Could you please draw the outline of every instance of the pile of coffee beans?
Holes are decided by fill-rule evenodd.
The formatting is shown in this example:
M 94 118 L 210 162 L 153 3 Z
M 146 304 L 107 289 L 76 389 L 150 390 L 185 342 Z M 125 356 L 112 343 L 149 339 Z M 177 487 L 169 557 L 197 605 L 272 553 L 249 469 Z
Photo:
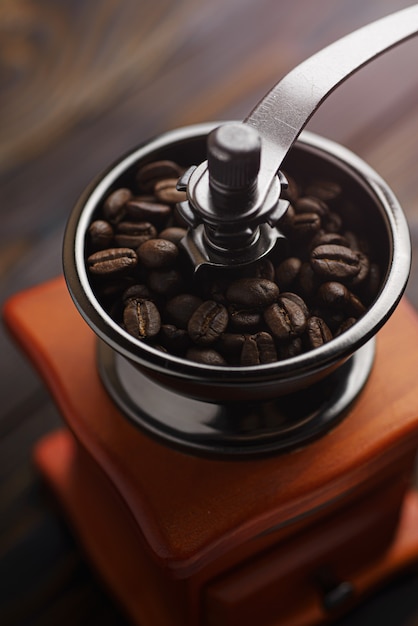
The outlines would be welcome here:
M 288 186 L 283 195 L 290 201 L 289 209 L 278 226 L 286 237 L 287 244 L 250 266 L 238 269 L 204 270 L 195 277 L 190 262 L 180 244 L 187 231 L 176 212 L 176 203 L 185 199 L 185 194 L 176 190 L 176 182 L 185 169 L 174 162 L 165 160 L 148 163 L 140 168 L 131 186 L 116 188 L 106 197 L 98 215 L 89 226 L 86 247 L 86 263 L 97 298 L 110 315 L 132 336 L 163 351 L 204 364 L 227 366 L 252 366 L 290 358 L 323 345 L 349 328 L 367 310 L 380 288 L 380 271 L 369 242 L 364 240 L 361 229 L 357 232 L 347 226 L 344 215 L 351 210 L 345 191 L 337 181 L 319 178 L 302 182 L 287 172 Z

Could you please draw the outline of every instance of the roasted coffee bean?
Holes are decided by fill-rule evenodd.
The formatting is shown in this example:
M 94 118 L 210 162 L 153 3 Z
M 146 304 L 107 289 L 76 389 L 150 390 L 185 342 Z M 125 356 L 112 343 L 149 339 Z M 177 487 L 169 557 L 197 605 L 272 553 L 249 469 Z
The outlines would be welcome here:
M 185 281 L 180 271 L 175 268 L 169 269 L 151 270 L 148 275 L 148 286 L 154 293 L 162 296 L 171 297 L 185 291 Z
M 315 214 L 321 218 L 327 215 L 329 212 L 328 206 L 320 199 L 315 197 L 309 196 L 305 196 L 297 199 L 293 204 L 296 214 L 305 213 L 310 213 Z
M 271 281 L 275 281 L 275 271 L 273 263 L 269 259 L 263 258 L 247 267 L 243 269 L 243 277 L 256 278 L 260 278 L 265 279 Z
M 363 301 L 369 304 L 373 301 L 378 294 L 381 284 L 381 273 L 379 265 L 376 263 L 371 263 L 370 265 L 368 274 L 365 280 L 358 287 L 359 291 L 359 295 Z
M 293 337 L 301 335 L 305 329 L 307 318 L 303 307 L 288 297 L 279 296 L 278 302 L 271 305 L 264 313 L 264 318 L 274 337 L 280 340 L 287 340 Z
M 251 332 L 259 328 L 262 323 L 262 314 L 260 310 L 238 309 L 233 305 L 229 305 L 228 309 L 230 324 L 234 331 Z
M 195 311 L 189 321 L 188 326 L 188 332 L 193 341 L 199 345 L 205 346 L 215 342 L 222 334 L 226 329 L 229 321 L 227 309 L 222 305 L 213 301 L 205 301 Z
M 270 334 L 266 332 L 260 332 L 256 334 L 246 336 L 242 349 L 240 362 L 242 366 L 250 366 L 273 362 L 277 361 L 277 353 L 274 341 Z
M 187 200 L 186 199 L 186 192 L 178 191 L 176 187 L 177 186 L 178 178 L 166 178 L 156 183 L 154 190 L 155 195 L 159 201 L 164 203 L 173 204 Z
M 202 299 L 194 294 L 187 293 L 183 294 L 180 294 L 169 300 L 165 307 L 164 318 L 170 323 L 175 325 L 180 328 L 186 329 L 191 317 L 196 310 L 202 303 Z
M 367 278 L 370 268 L 370 263 L 368 257 L 364 254 L 358 250 L 357 255 L 358 253 L 360 267 L 359 271 L 349 282 L 350 288 L 357 286 L 361 283 Z
M 126 204 L 132 197 L 132 192 L 127 188 L 119 188 L 110 194 L 103 204 L 103 214 L 106 219 L 113 224 L 116 224 L 124 218 L 126 213 Z
M 322 284 L 318 290 L 318 300 L 319 304 L 329 309 L 340 311 L 346 311 L 347 314 L 359 316 L 365 312 L 365 307 L 357 297 L 344 285 L 336 281 L 332 281 Z
M 179 355 L 183 355 L 192 344 L 189 334 L 185 329 L 176 327 L 175 325 L 169 324 L 163 324 L 158 337 L 161 344 L 165 347 L 172 353 Z
M 168 240 L 178 246 L 183 238 L 187 235 L 187 229 L 173 226 L 165 229 L 159 233 L 159 238 Z
M 220 303 L 227 305 L 226 291 L 230 284 L 230 280 L 224 275 L 217 275 L 217 277 L 213 279 L 209 277 L 205 278 L 202 278 L 201 288 L 205 299 L 213 300 Z M 201 275 L 204 277 L 204 274 Z
M 121 275 L 115 274 L 111 276 L 107 275 L 102 279 L 99 280 L 96 287 L 100 298 L 107 301 L 117 298 L 121 298 L 123 292 L 131 286 L 135 284 L 135 277 L 128 275 Z M 118 309 L 118 303 L 114 303 L 116 304 Z
M 140 261 L 147 269 L 158 269 L 172 267 L 176 262 L 179 252 L 178 247 L 170 241 L 159 238 L 150 239 L 144 243 L 138 248 L 137 253 Z
M 151 301 L 139 299 L 130 299 L 125 307 L 123 314 L 123 323 L 128 333 L 139 339 L 148 339 L 154 337 L 159 333 L 161 326 L 161 320 L 159 312 L 155 304 Z
M 321 245 L 312 250 L 310 263 L 312 268 L 316 274 L 323 278 L 331 280 L 348 280 L 360 272 L 360 259 L 358 254 L 345 246 L 332 245 Z
M 235 357 L 240 356 L 241 352 L 245 339 L 245 333 L 230 333 L 226 332 L 221 335 L 218 342 L 217 346 L 220 352 L 227 357 Z
M 283 360 L 294 357 L 300 355 L 303 351 L 303 343 L 301 337 L 294 337 L 289 340 L 285 341 L 281 341 L 277 343 L 277 349 L 278 359 Z
M 161 228 L 172 215 L 172 210 L 169 205 L 155 202 L 145 201 L 139 198 L 134 198 L 126 203 L 126 213 L 130 221 L 148 222 L 152 223 L 156 228 Z
M 215 350 L 211 348 L 205 348 L 191 347 L 186 354 L 186 358 L 192 361 L 206 365 L 224 366 L 228 364 L 220 353 Z
M 313 316 L 307 321 L 306 330 L 306 335 L 309 347 L 313 349 L 318 348 L 328 342 L 332 339 L 332 334 L 330 330 L 324 320 L 319 317 Z
M 103 249 L 109 248 L 111 246 L 114 232 L 112 227 L 108 221 L 102 220 L 96 220 L 91 223 L 88 229 L 88 233 L 91 246 L 92 250 L 97 251 Z
M 122 221 L 116 226 L 115 240 L 116 244 L 121 247 L 129 247 L 135 249 L 139 248 L 144 242 L 157 236 L 157 230 L 150 222 L 130 222 Z
M 278 266 L 275 271 L 275 278 L 280 290 L 282 291 L 287 289 L 297 282 L 302 263 L 301 259 L 294 257 L 288 257 L 281 262 Z
M 305 240 L 317 233 L 321 227 L 321 218 L 315 213 L 296 213 L 292 219 L 291 228 L 291 234 L 297 238 Z
M 334 211 L 330 211 L 322 220 L 322 224 L 326 232 L 338 233 L 342 229 L 342 221 L 340 215 Z
M 347 247 L 352 248 L 352 247 L 346 237 L 339 233 L 327 232 L 321 230 L 312 240 L 310 244 L 311 250 L 321 245 L 339 245 Z
M 334 338 L 340 335 L 347 330 L 352 327 L 357 320 L 355 317 L 351 317 L 346 319 L 341 323 L 337 329 L 334 334 Z
M 362 315 L 381 289 L 380 267 L 375 262 L 373 240 L 365 240 L 363 234 L 371 231 L 361 218 L 362 211 L 343 191 L 339 182 L 325 179 L 312 180 L 306 185 L 289 174 L 287 190 L 283 184 L 282 196 L 291 202 L 278 227 L 288 238 L 288 254 L 277 261 L 277 255 L 286 253 L 283 247 L 275 249 L 272 254 L 249 266 L 228 271 L 202 267 L 196 280 L 179 245 L 187 232 L 187 226 L 179 219 L 174 205 L 186 195 L 175 188 L 184 169 L 171 161 L 159 161 L 142 166 L 137 173 L 136 197 L 126 186 L 112 191 L 105 200 L 90 226 L 86 243 L 89 256 L 86 261 L 98 299 L 114 320 L 158 349 L 206 364 L 240 366 L 289 359 L 320 345 L 349 328 Z M 156 310 L 160 320 L 157 324 Z
M 130 286 L 124 290 L 122 296 L 122 300 L 125 305 L 130 301 L 128 300 L 136 299 L 140 299 L 153 300 L 152 294 L 147 286 L 143 284 L 135 284 Z
M 123 274 L 128 272 L 135 268 L 138 262 L 138 258 L 136 252 L 129 248 L 109 248 L 111 249 L 101 250 L 96 252 L 89 256 L 87 260 L 89 270 L 92 274 L 103 277 L 111 277 L 115 275 Z
M 345 245 L 355 251 L 361 251 L 362 249 L 362 245 L 359 238 L 356 234 L 351 231 L 346 231 L 343 233 L 344 239 L 345 239 L 347 243 Z
M 153 191 L 156 183 L 163 179 L 172 178 L 178 180 L 183 173 L 183 169 L 175 162 L 168 160 L 157 161 L 151 162 L 141 167 L 138 171 L 136 177 L 137 184 L 142 191 Z
M 251 278 L 242 278 L 231 283 L 227 289 L 226 294 L 227 300 L 236 306 L 251 309 L 258 308 L 263 309 L 273 303 L 277 298 L 279 294 L 279 288 L 273 281 L 265 279 Z
M 297 305 L 298 305 L 306 316 L 307 318 L 309 315 L 309 310 L 304 300 L 300 296 L 293 292 L 288 291 L 286 292 L 282 292 L 279 297 L 278 300 L 281 302 L 285 300 L 291 300 Z
M 310 262 L 304 262 L 301 266 L 299 273 L 298 280 L 300 289 L 303 296 L 308 299 L 312 298 L 320 284 L 320 279 L 314 271 L 311 266 Z
M 316 197 L 328 204 L 329 203 L 334 203 L 341 197 L 342 193 L 342 187 L 338 182 L 330 180 L 325 180 L 320 179 L 314 181 L 308 185 L 305 191 L 307 195 Z

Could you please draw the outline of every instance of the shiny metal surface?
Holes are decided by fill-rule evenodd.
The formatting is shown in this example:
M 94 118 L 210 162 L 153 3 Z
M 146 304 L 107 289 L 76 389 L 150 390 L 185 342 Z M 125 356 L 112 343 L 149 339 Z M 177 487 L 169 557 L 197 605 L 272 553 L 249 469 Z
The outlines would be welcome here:
M 365 315 L 347 331 L 321 347 L 293 358 L 271 364 L 247 367 L 235 367 L 207 366 L 163 353 L 132 337 L 109 316 L 97 299 L 90 283 L 85 264 L 85 239 L 88 226 L 109 190 L 119 184 L 125 184 L 134 173 L 139 164 L 157 158 L 172 158 L 181 160 L 185 165 L 195 162 L 205 151 L 206 135 L 216 124 L 204 124 L 177 130 L 161 136 L 127 155 L 111 167 L 86 190 L 70 217 L 64 240 L 64 272 L 71 295 L 84 318 L 102 340 L 140 369 L 145 369 L 148 376 L 168 388 L 196 399 L 223 403 L 236 401 L 238 397 L 244 401 L 263 401 L 305 389 L 328 375 L 375 335 L 394 310 L 405 288 L 409 273 L 411 258 L 409 232 L 403 212 L 392 191 L 373 169 L 352 153 L 341 146 L 305 131 L 294 145 L 283 165 L 291 171 L 297 169 L 300 174 L 314 171 L 319 175 L 336 176 L 348 193 L 358 199 L 371 235 L 378 238 L 383 278 L 382 290 Z
M 414 5 L 369 24 L 355 31 L 326 47 L 300 64 L 291 71 L 265 96 L 244 121 L 254 127 L 260 134 L 262 141 L 261 163 L 259 177 L 259 202 L 263 202 L 273 179 L 289 150 L 313 114 L 332 91 L 359 69 L 380 55 L 410 38 L 418 34 L 418 5 Z
M 232 222 L 225 223 L 229 212 L 222 211 L 211 185 L 211 174 L 207 160 L 199 165 L 190 176 L 187 185 L 189 211 L 195 219 L 204 223 L 204 236 L 194 236 L 193 228 L 187 235 L 184 245 L 196 270 L 202 265 L 230 266 L 250 263 L 267 254 L 276 245 L 273 229 L 264 229 L 263 237 L 259 237 L 259 226 L 263 221 L 273 226 L 286 210 L 286 206 L 280 200 L 280 182 L 277 173 L 291 147 L 311 117 L 330 93 L 355 72 L 378 56 L 417 34 L 418 30 L 418 6 L 415 5 L 364 26 L 323 49 L 296 67 L 274 86 L 246 118 L 243 122 L 257 131 L 261 145 L 261 162 L 255 186 L 242 206 L 242 212 L 235 212 L 235 229 Z M 222 235 L 228 238 L 228 244 L 220 247 L 220 253 L 216 254 L 213 243 L 217 235 L 220 240 Z M 225 133 L 230 135 L 233 142 L 235 124 L 225 124 Z M 249 234 L 242 231 L 246 218 Z M 239 166 L 239 154 L 237 160 L 237 170 Z
M 164 388 L 103 342 L 99 342 L 97 355 L 99 372 L 103 382 L 115 403 L 132 422 L 146 433 L 167 445 L 188 453 L 221 458 L 251 458 L 286 452 L 302 447 L 337 425 L 360 392 L 367 380 L 373 364 L 375 352 L 374 338 L 359 350 L 340 368 L 302 394 L 296 393 L 271 401 L 222 403 L 197 400 Z

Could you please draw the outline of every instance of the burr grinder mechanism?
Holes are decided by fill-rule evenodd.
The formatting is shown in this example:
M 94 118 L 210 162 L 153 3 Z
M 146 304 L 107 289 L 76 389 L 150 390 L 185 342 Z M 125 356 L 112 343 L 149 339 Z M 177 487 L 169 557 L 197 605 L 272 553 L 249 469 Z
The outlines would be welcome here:
M 258 181 L 261 155 L 261 139 L 256 129 L 242 123 L 229 123 L 213 130 L 209 135 L 207 143 L 208 161 L 197 167 L 191 167 L 179 181 L 177 189 L 188 192 L 188 200 L 178 205 L 178 211 L 189 227 L 189 231 L 183 243 L 196 269 L 203 265 L 213 265 L 219 267 L 235 267 L 251 263 L 268 254 L 283 236 L 276 224 L 288 209 L 289 201 L 280 198 L 281 189 L 287 185 L 285 178 L 280 172 L 274 176 L 265 198 L 261 198 Z

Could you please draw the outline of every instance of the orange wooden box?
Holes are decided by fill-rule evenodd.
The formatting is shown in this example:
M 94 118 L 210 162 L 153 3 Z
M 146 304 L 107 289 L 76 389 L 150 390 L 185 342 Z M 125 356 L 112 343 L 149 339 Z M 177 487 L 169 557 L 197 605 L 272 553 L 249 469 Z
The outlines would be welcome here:
M 260 626 L 319 624 L 333 619 L 362 599 L 374 587 L 418 559 L 418 498 L 410 486 L 418 441 L 418 400 L 415 380 L 418 369 L 418 317 L 405 300 L 378 335 L 376 360 L 367 386 L 342 422 L 322 438 L 295 452 L 257 460 L 211 460 L 187 455 L 163 446 L 140 432 L 118 411 L 101 382 L 96 368 L 96 339 L 71 302 L 62 277 L 12 297 L 3 313 L 9 329 L 45 380 L 69 428 L 47 436 L 35 449 L 35 461 L 54 489 L 88 555 L 133 622 L 142 626 L 232 626 L 255 622 Z

